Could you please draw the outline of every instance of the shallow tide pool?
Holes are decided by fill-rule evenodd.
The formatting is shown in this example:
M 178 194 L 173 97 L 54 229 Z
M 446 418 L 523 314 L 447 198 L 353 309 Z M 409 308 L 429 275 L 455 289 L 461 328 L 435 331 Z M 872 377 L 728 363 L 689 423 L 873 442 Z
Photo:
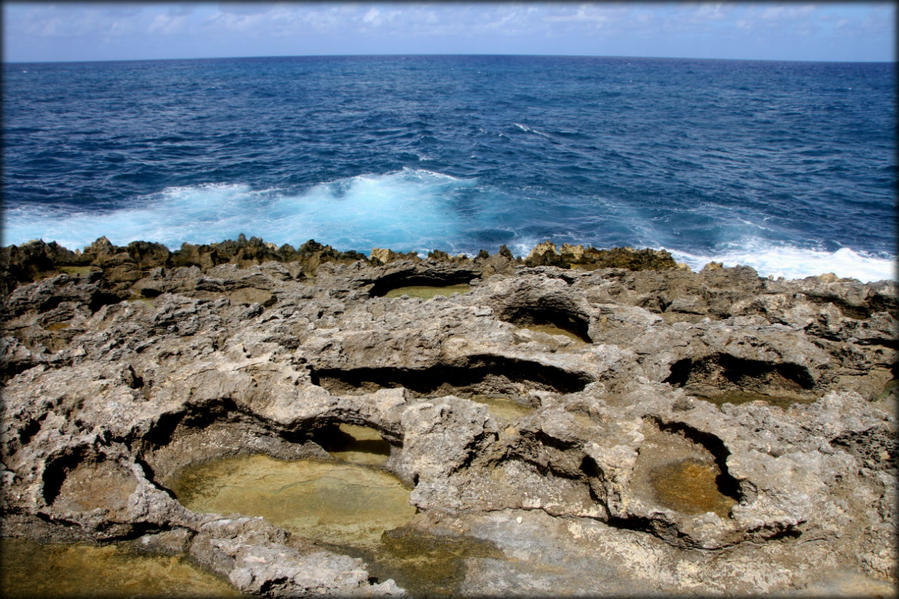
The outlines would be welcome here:
M 737 501 L 725 495 L 719 490 L 716 480 L 720 470 L 714 464 L 692 459 L 683 459 L 654 469 L 651 475 L 651 482 L 658 501 L 665 506 L 689 514 L 713 512 L 722 518 L 726 518 Z
M 487 406 L 490 413 L 495 419 L 505 423 L 513 423 L 535 412 L 536 408 L 516 401 L 507 396 L 478 394 L 471 396 L 470 400 L 483 404 Z
M 132 551 L 127 544 L 113 544 L 100 546 L 77 544 L 43 544 L 23 538 L 1 538 L 0 543 L 0 594 L 5 597 L 216 597 L 242 596 L 228 582 L 198 568 L 182 555 L 148 555 Z
M 262 516 L 271 523 L 318 542 L 324 547 L 362 558 L 369 564 L 370 572 L 380 580 L 392 579 L 414 596 L 453 596 L 464 579 L 468 560 L 474 558 L 502 558 L 502 552 L 491 543 L 466 536 L 445 536 L 424 531 L 409 525 L 416 511 L 409 501 L 410 490 L 393 475 L 380 468 L 387 456 L 386 442 L 373 429 L 341 423 L 340 430 L 345 436 L 327 449 L 338 461 L 297 460 L 291 461 L 278 460 L 264 455 L 247 455 L 224 458 L 190 466 L 174 476 L 169 486 L 181 503 L 193 511 Z
M 409 502 L 409 490 L 394 476 L 382 470 L 357 464 L 309 460 L 284 461 L 261 455 L 242 455 L 207 462 L 187 467 L 173 479 L 170 488 L 185 507 L 197 512 L 262 516 L 271 523 L 312 539 L 331 543 L 364 546 L 378 543 L 383 532 L 402 525 L 412 518 L 416 510 Z

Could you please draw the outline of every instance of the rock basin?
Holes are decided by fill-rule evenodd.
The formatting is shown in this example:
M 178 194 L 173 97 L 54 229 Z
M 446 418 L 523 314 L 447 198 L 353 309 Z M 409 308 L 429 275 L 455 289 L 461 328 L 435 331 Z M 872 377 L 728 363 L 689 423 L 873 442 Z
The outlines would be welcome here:
M 409 502 L 409 492 L 396 477 L 377 469 L 353 464 L 339 464 L 314 460 L 278 461 L 263 454 L 227 458 L 207 462 L 185 469 L 177 474 L 170 487 L 181 504 L 196 512 L 261 516 L 273 524 L 310 539 L 336 544 L 369 545 L 378 543 L 383 532 L 407 523 L 416 512 Z
M 341 423 L 339 430 L 345 436 L 324 445 L 339 462 L 320 460 L 277 460 L 264 455 L 242 455 L 194 464 L 174 474 L 168 485 L 181 504 L 196 512 L 261 516 L 271 523 L 326 547 L 365 559 L 373 576 L 396 581 L 413 596 L 454 596 L 464 578 L 466 558 L 502 558 L 502 554 L 492 543 L 468 536 L 453 534 L 435 535 L 408 525 L 416 512 L 409 500 L 409 489 L 381 467 L 386 461 L 385 442 L 373 428 Z

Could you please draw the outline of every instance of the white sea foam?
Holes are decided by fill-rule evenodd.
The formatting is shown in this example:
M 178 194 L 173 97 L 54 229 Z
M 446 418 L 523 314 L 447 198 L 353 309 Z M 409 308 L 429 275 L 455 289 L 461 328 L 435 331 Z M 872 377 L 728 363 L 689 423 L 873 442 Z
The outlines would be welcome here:
M 8 210 L 4 216 L 4 244 L 19 244 L 34 239 L 53 241 L 70 248 L 83 248 L 102 235 L 118 246 L 136 240 L 156 241 L 175 249 L 183 242 L 208 243 L 235 238 L 241 233 L 258 236 L 270 242 L 297 245 L 311 238 L 344 249 L 366 250 L 375 247 L 422 251 L 439 247 L 459 235 L 460 217 L 449 208 L 446 199 L 474 182 L 422 169 L 404 169 L 384 175 L 363 175 L 316 185 L 299 193 L 288 193 L 281 190 L 253 190 L 243 184 L 211 184 L 170 188 L 136 201 L 135 206 L 101 213 L 30 207 Z
M 832 273 L 842 278 L 854 278 L 866 283 L 883 280 L 899 280 L 895 260 L 872 256 L 846 248 L 831 252 L 787 246 L 765 246 L 761 240 L 752 240 L 743 247 L 715 254 L 699 254 L 658 246 L 654 248 L 668 250 L 676 261 L 687 264 L 692 270 L 699 271 L 710 262 L 719 262 L 728 267 L 741 265 L 751 267 L 764 277 L 795 279 Z M 537 243 L 535 238 L 518 240 L 508 245 L 515 256 L 526 257 Z
M 523 132 L 532 133 L 545 137 L 550 137 L 544 132 L 520 123 L 514 122 L 513 125 Z
M 4 212 L 2 245 L 20 244 L 36 238 L 56 242 L 71 249 L 82 248 L 104 235 L 118 246 L 137 240 L 156 241 L 176 250 L 182 242 L 209 243 L 235 238 L 242 233 L 279 244 L 288 243 L 296 247 L 311 238 L 341 250 L 367 251 L 373 247 L 388 247 L 401 251 L 426 252 L 433 249 L 474 252 L 481 248 L 497 249 L 477 233 L 501 228 L 510 234 L 502 239 L 516 255 L 526 256 L 534 245 L 560 231 L 547 223 L 547 234 L 533 232 L 533 224 L 546 216 L 517 198 L 496 189 L 481 187 L 475 180 L 455 177 L 425 169 L 406 169 L 390 173 L 362 175 L 319 184 L 300 191 L 274 189 L 254 190 L 244 184 L 211 184 L 167 188 L 158 193 L 135 199 L 132 207 L 104 212 L 84 212 L 33 206 L 13 208 Z M 893 259 L 843 248 L 834 252 L 780 245 L 749 236 L 729 249 L 705 254 L 677 249 L 669 243 L 668 249 L 675 258 L 697 271 L 710 261 L 751 266 L 762 276 L 800 278 L 829 272 L 867 282 L 898 278 Z M 601 204 L 603 219 L 596 226 L 622 228 L 614 235 L 635 245 L 657 245 L 658 232 L 648 223 L 621 207 Z M 568 229 L 564 237 L 575 243 L 606 243 L 598 239 L 578 238 L 580 229 Z M 584 212 L 577 217 L 582 225 L 590 215 Z
M 701 270 L 709 261 L 721 262 L 725 266 L 743 265 L 752 267 L 762 276 L 782 277 L 788 279 L 795 279 L 829 273 L 845 278 L 854 278 L 864 282 L 870 282 L 882 280 L 899 280 L 894 259 L 873 256 L 847 248 L 841 248 L 832 252 L 788 246 L 778 246 L 766 245 L 758 241 L 751 241 L 744 246 L 713 255 L 702 255 L 669 249 L 675 260 L 686 263 L 694 270 Z

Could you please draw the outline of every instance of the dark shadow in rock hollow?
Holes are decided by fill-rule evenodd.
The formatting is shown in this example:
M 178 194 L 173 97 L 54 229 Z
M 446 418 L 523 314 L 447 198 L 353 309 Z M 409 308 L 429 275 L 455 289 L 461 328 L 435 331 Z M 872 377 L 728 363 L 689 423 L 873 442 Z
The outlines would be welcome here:
M 523 304 L 517 303 L 508 305 L 496 311 L 499 319 L 521 326 L 526 327 L 530 325 L 551 325 L 568 332 L 586 343 L 591 343 L 592 339 L 589 335 L 589 317 L 581 312 L 577 308 L 564 298 L 554 297 L 543 297 Z
M 420 273 L 399 272 L 386 275 L 375 282 L 369 292 L 370 297 L 382 297 L 392 290 L 403 287 L 416 286 L 446 287 L 470 283 L 474 279 L 478 278 L 477 273 L 467 270 L 455 270 L 451 271 L 436 271 Z
M 684 358 L 671 364 L 669 376 L 663 381 L 674 386 L 684 388 L 689 393 L 719 404 L 726 401 L 735 404 L 760 399 L 779 405 L 785 405 L 792 402 L 813 399 L 809 392 L 815 387 L 815 382 L 807 367 L 793 363 L 778 363 L 739 358 L 731 355 L 718 353 L 699 358 Z
M 357 425 L 349 429 L 344 425 L 335 423 L 328 426 L 321 427 L 313 431 L 311 439 L 317 443 L 324 449 L 330 453 L 355 452 L 388 457 L 391 452 L 390 443 L 381 437 L 374 429 Z
M 311 369 L 312 382 L 336 393 L 373 392 L 380 388 L 392 388 L 403 387 L 418 396 L 436 396 L 450 394 L 464 396 L 482 393 L 524 393 L 530 390 L 545 390 L 566 393 L 581 391 L 593 379 L 584 373 L 572 372 L 539 363 L 496 356 L 472 356 L 454 365 L 439 364 L 423 369 L 409 369 L 397 367 L 340 369 Z

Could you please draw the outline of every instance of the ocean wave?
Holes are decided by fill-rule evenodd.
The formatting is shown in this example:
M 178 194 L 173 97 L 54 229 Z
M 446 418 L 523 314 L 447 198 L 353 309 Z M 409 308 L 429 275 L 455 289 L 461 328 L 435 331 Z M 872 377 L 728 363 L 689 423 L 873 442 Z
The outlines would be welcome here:
M 700 206 L 701 220 L 674 222 L 675 212 L 652 216 L 630 204 L 600 197 L 573 207 L 570 197 L 549 197 L 527 186 L 506 189 L 429 169 L 407 167 L 384 174 L 364 174 L 319 183 L 300 189 L 268 188 L 255 190 L 247 183 L 214 183 L 168 187 L 159 192 L 134 198 L 126 208 L 84 210 L 28 204 L 4 210 L 3 245 L 20 244 L 36 238 L 55 242 L 72 249 L 83 248 L 103 235 L 119 246 L 137 240 L 157 242 L 176 250 L 184 242 L 199 244 L 238 238 L 241 233 L 278 244 L 299 245 L 311 238 L 339 249 L 367 252 L 374 246 L 423 253 L 435 249 L 472 255 L 483 249 L 494 252 L 504 243 L 517 255 L 526 256 L 535 244 L 545 240 L 606 247 L 625 245 L 668 249 L 676 259 L 698 271 L 710 261 L 750 266 L 762 276 L 798 278 L 826 273 L 868 281 L 898 278 L 891 254 L 872 255 L 849 247 L 810 249 L 780 241 L 789 231 L 776 230 L 744 217 L 717 218 Z M 713 232 L 716 240 L 738 240 L 716 250 L 706 250 Z M 679 239 L 669 233 L 676 224 Z
M 827 251 L 783 245 L 772 245 L 759 241 L 751 241 L 742 246 L 719 253 L 707 254 L 692 253 L 673 249 L 668 249 L 676 261 L 685 263 L 694 270 L 700 270 L 709 262 L 719 262 L 726 266 L 742 265 L 751 267 L 764 277 L 782 277 L 786 279 L 796 279 L 828 273 L 832 273 L 843 278 L 853 278 L 865 282 L 885 280 L 898 280 L 895 257 L 874 256 L 845 247 L 832 251 Z
M 280 189 L 255 190 L 245 183 L 214 183 L 166 188 L 160 192 L 135 199 L 133 207 L 104 211 L 79 212 L 68 209 L 30 205 L 10 209 L 4 213 L 4 244 L 19 244 L 34 239 L 53 241 L 72 249 L 85 247 L 102 235 L 118 246 L 137 240 L 155 241 L 174 249 L 184 243 L 207 243 L 236 238 L 240 233 L 257 236 L 277 244 L 288 243 L 296 245 L 312 238 L 342 249 L 368 250 L 372 247 L 389 247 L 406 251 L 425 251 L 446 245 L 446 241 L 458 238 L 462 226 L 460 214 L 453 210 L 448 200 L 474 185 L 474 181 L 424 169 L 405 169 L 385 174 L 365 174 L 318 184 L 297 192 Z
M 884 280 L 899 280 L 895 257 L 875 256 L 845 247 L 832 251 L 818 250 L 785 245 L 776 245 L 760 239 L 750 239 L 739 246 L 718 252 L 692 252 L 656 245 L 652 249 L 668 251 L 676 261 L 685 264 L 697 272 L 711 262 L 718 262 L 727 267 L 746 266 L 753 268 L 762 277 L 797 279 L 831 273 L 843 278 L 853 278 L 863 282 L 872 282 Z M 514 256 L 526 257 L 539 242 L 547 241 L 546 237 L 527 236 L 517 238 L 507 245 Z M 550 239 L 559 246 L 564 242 L 587 245 L 586 241 L 569 239 Z

